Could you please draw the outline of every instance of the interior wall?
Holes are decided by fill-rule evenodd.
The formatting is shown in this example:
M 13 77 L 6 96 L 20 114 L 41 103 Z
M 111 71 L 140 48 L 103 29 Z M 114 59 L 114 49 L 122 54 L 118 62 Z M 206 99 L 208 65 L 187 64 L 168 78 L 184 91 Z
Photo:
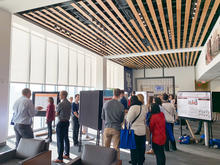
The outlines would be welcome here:
M 207 43 L 213 34 L 213 33 L 215 30 L 220 28 L 220 16 L 214 27 L 208 38 L 203 50 L 199 57 L 196 67 L 196 81 L 209 81 L 216 78 L 220 76 L 220 53 L 208 64 L 206 64 L 207 45 Z
M 220 79 L 218 79 L 210 81 L 210 90 L 213 91 L 219 91 L 220 93 Z
M 5 143 L 8 133 L 8 119 L 9 111 L 8 107 L 9 99 L 9 80 L 10 52 L 10 48 L 11 28 L 11 14 L 5 11 L 0 9 L 0 19 L 2 23 L 0 27 L 0 92 L 0 127 L 0 145 L 4 143 Z
M 164 71 L 164 76 L 174 76 L 175 78 L 175 92 L 182 91 L 194 91 L 195 89 L 195 68 L 193 67 L 180 67 L 176 68 L 165 68 Z M 161 67 L 160 69 L 145 69 L 145 76 L 148 77 L 161 77 L 163 76 L 163 72 Z M 135 81 L 136 78 L 143 78 L 144 76 L 144 70 L 139 70 L 133 69 L 133 88 L 134 90 L 136 86 Z

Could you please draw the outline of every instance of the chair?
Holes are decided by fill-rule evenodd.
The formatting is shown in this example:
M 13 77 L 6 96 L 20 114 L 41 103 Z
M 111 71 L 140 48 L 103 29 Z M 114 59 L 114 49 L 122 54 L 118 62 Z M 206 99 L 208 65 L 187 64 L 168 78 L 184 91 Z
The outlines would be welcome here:
M 69 162 L 67 165 L 118 165 L 120 161 L 117 160 L 117 152 L 115 149 L 98 146 L 92 145 L 85 145 L 83 149 L 83 151 L 81 157 L 78 157 Z
M 22 138 L 19 143 L 17 149 L 14 149 L 0 154 L 0 164 L 3 165 L 13 165 L 17 164 L 24 165 L 51 165 L 51 151 L 49 151 L 49 142 L 44 141 L 46 140 L 32 139 L 28 139 Z

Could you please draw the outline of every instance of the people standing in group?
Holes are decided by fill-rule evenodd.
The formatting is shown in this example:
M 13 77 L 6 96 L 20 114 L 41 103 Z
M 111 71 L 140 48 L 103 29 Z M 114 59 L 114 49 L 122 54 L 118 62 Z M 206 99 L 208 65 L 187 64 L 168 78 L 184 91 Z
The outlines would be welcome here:
M 132 149 L 130 150 L 131 156 L 131 164 L 134 165 L 143 165 L 145 160 L 146 138 L 146 120 L 145 122 L 147 112 L 146 108 L 144 104 L 144 97 L 141 93 L 140 95 L 131 97 L 131 105 L 128 112 L 127 119 L 127 123 L 131 124 L 131 129 L 134 130 L 135 137 L 136 149 Z
M 80 95 L 78 94 L 75 95 L 75 100 L 72 104 L 72 120 L 73 124 L 72 122 L 73 126 L 73 138 L 74 146 L 78 146 L 79 142 L 78 143 L 79 128 L 80 127 L 79 122 L 79 105 Z
M 52 123 L 55 119 L 55 108 L 54 101 L 53 97 L 49 97 L 48 99 L 49 105 L 47 106 L 46 115 L 46 121 L 48 129 L 48 135 L 47 140 L 48 138 L 51 143 L 52 141 Z
M 124 119 L 124 106 L 119 102 L 120 96 L 120 89 L 114 89 L 114 94 L 112 100 L 107 101 L 103 106 L 102 115 L 102 120 L 104 120 L 105 127 L 104 132 L 104 146 L 106 147 L 110 147 L 111 142 L 113 142 L 113 146 L 118 152 L 118 159 L 120 159 L 120 149 L 119 151 L 120 135 L 121 125 Z
M 152 148 L 152 141 L 151 134 L 149 129 L 150 119 L 149 121 L 151 114 L 151 106 L 154 102 L 155 104 L 155 100 L 153 96 L 149 96 L 147 104 L 147 111 L 148 111 L 146 116 L 146 120 L 147 128 L 146 126 L 147 136 L 148 134 L 147 138 L 149 149 L 150 150 L 146 151 L 146 154 L 154 154 L 154 152 Z
M 166 141 L 166 132 L 165 119 L 164 115 L 160 110 L 160 108 L 158 104 L 154 103 L 153 105 L 152 103 L 150 122 L 150 130 L 152 134 L 152 145 L 154 152 L 156 156 L 157 165 L 165 165 L 166 159 L 164 151 L 164 145 Z
M 120 97 L 120 102 L 123 104 L 125 112 L 126 114 L 128 111 L 128 102 L 124 95 L 124 90 L 121 90 Z
M 69 139 L 68 135 L 69 123 L 71 112 L 71 103 L 67 100 L 68 92 L 66 91 L 61 91 L 59 96 L 61 101 L 58 105 L 57 107 L 57 111 L 56 113 L 58 117 L 58 121 L 59 120 L 56 127 L 57 140 L 58 158 L 53 162 L 58 163 L 63 163 L 63 159 L 69 159 L 69 154 L 70 146 Z M 64 151 L 65 148 L 65 153 Z
M 177 115 L 174 105 L 171 103 L 169 103 L 169 96 L 167 94 L 163 94 L 163 100 L 164 100 L 162 104 L 163 109 L 164 107 L 164 112 L 163 112 L 165 116 L 166 122 L 166 134 L 167 138 L 165 146 L 165 150 L 167 151 L 171 150 L 169 148 L 169 142 L 171 142 L 171 148 L 174 152 L 175 151 L 177 150 L 176 145 L 176 141 L 175 141 L 173 128 L 174 126 L 175 118 Z
M 14 129 L 16 137 L 16 149 L 18 146 L 19 142 L 21 138 L 34 138 L 33 130 L 31 126 L 32 124 L 32 117 L 33 117 L 37 114 L 38 110 L 42 110 L 44 108 L 39 106 L 38 106 L 35 108 L 32 101 L 30 100 L 31 94 L 31 90 L 27 88 L 26 88 L 22 90 L 22 96 L 14 103 L 13 110 L 14 111 L 13 116 Z

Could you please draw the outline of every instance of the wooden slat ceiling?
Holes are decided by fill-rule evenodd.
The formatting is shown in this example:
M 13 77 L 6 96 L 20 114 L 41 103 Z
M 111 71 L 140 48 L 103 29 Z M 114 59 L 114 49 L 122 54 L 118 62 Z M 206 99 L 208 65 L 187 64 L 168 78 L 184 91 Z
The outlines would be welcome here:
M 16 14 L 36 24 L 66 38 L 102 56 L 115 56 L 123 54 L 174 49 L 203 46 L 205 43 L 214 25 L 220 14 L 219 0 L 74 0 L 67 2 L 22 12 Z M 152 68 L 171 67 L 192 66 L 196 65 L 197 60 L 201 52 L 190 52 L 186 53 L 180 53 L 155 55 L 124 58 L 116 58 L 112 60 L 122 65 L 134 68 Z

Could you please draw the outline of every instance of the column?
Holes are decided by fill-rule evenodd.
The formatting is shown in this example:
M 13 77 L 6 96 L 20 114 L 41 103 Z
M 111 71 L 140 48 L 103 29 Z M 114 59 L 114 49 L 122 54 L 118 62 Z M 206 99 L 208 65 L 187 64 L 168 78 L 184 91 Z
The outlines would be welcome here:
M 10 50 L 11 30 L 11 13 L 8 12 L 1 9 L 0 10 L 0 20 L 1 24 L 0 29 L 0 92 L 0 127 L 0 145 L 4 145 L 6 141 L 8 135 L 8 131 L 9 111 L 9 79 L 10 59 Z

